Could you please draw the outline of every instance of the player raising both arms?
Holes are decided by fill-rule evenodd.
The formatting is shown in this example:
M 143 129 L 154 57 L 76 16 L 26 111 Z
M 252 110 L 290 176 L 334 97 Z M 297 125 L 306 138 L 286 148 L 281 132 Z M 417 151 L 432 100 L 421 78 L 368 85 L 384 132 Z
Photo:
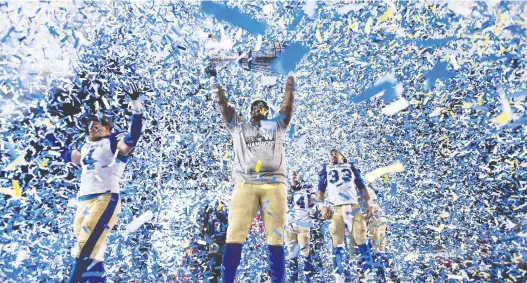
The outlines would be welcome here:
M 233 177 L 235 184 L 230 205 L 226 245 L 223 258 L 223 282 L 229 283 L 234 282 L 237 269 L 241 259 L 242 247 L 257 211 L 260 207 L 265 229 L 267 243 L 270 255 L 270 263 L 272 282 L 284 282 L 285 276 L 284 229 L 287 209 L 286 166 L 284 144 L 287 127 L 292 118 L 293 110 L 295 81 L 294 77 L 288 77 L 285 89 L 285 97 L 280 106 L 279 112 L 284 118 L 277 121 L 268 120 L 269 107 L 265 101 L 260 100 L 252 102 L 251 109 L 251 121 L 246 121 L 239 116 L 228 102 L 222 87 L 216 85 L 215 80 L 216 72 L 209 67 L 208 72 L 211 77 L 212 86 L 215 90 L 217 102 L 223 118 L 228 124 L 233 140 L 236 161 L 233 170 Z
M 73 254 L 75 258 L 75 263 L 69 279 L 69 283 L 86 282 L 106 282 L 103 261 L 107 237 L 117 221 L 117 216 L 121 209 L 121 201 L 119 195 L 121 179 L 129 156 L 135 147 L 141 135 L 142 127 L 142 105 L 138 98 L 140 94 L 139 88 L 135 84 L 131 84 L 128 95 L 131 99 L 132 115 L 130 129 L 127 134 L 112 133 L 112 122 L 110 118 L 104 115 L 91 117 L 88 128 L 89 136 L 89 141 L 78 150 L 62 146 L 52 134 L 48 134 L 46 138 L 55 146 L 61 146 L 61 156 L 65 162 L 71 162 L 82 166 L 80 189 L 78 196 L 78 206 L 74 223 L 74 231 L 76 242 Z
M 331 219 L 330 232 L 332 237 L 333 251 L 333 265 L 337 282 L 343 282 L 344 270 L 342 259 L 342 253 L 344 246 L 345 233 L 353 237 L 355 242 L 358 246 L 361 255 L 362 271 L 371 270 L 371 259 L 370 250 L 366 242 L 367 230 L 366 222 L 359 205 L 358 196 L 363 195 L 365 201 L 369 204 L 366 218 L 370 218 L 374 211 L 374 209 L 364 182 L 358 170 L 353 163 L 348 163 L 346 159 L 339 151 L 334 149 L 330 153 L 330 164 L 324 164 L 319 176 L 319 182 L 318 203 L 324 203 L 326 191 L 328 195 L 328 205 L 324 205 L 321 210 L 322 216 L 327 219 Z M 331 210 L 327 208 L 330 206 Z

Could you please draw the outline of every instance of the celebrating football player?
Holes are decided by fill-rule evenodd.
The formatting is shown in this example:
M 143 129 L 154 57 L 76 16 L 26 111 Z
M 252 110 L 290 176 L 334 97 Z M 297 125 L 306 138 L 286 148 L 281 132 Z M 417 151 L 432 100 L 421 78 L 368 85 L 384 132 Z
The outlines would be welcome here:
M 285 89 L 285 97 L 280 106 L 281 119 L 273 120 L 268 119 L 270 109 L 267 103 L 261 100 L 254 101 L 251 105 L 251 121 L 246 121 L 236 113 L 234 108 L 229 104 L 222 87 L 215 84 L 216 71 L 208 67 L 212 87 L 216 94 L 216 100 L 223 118 L 227 124 L 233 139 L 235 155 L 235 163 L 232 176 L 236 184 L 233 190 L 228 218 L 229 225 L 223 259 L 223 282 L 229 283 L 234 282 L 236 271 L 240 262 L 242 247 L 253 219 L 260 208 L 266 234 L 266 240 L 270 255 L 270 263 L 272 282 L 284 282 L 285 272 L 284 229 L 287 209 L 286 166 L 284 144 L 287 127 L 292 118 L 293 112 L 295 79 L 291 76 L 287 78 L 287 83 Z
M 82 170 L 78 198 L 79 202 L 74 223 L 74 232 L 76 239 L 76 243 L 73 254 L 75 258 L 75 263 L 69 279 L 70 283 L 85 282 L 106 282 L 103 261 L 107 237 L 118 220 L 118 215 L 121 210 L 121 201 L 119 195 L 121 179 L 129 156 L 138 143 L 142 129 L 142 115 L 143 107 L 139 99 L 140 89 L 134 84 L 130 84 L 128 94 L 131 99 L 132 114 L 130 129 L 127 134 L 112 133 L 112 122 L 110 118 L 104 115 L 91 117 L 88 125 L 89 141 L 79 150 L 69 148 L 57 140 L 53 134 L 49 134 L 45 137 L 54 145 L 61 147 L 61 156 L 65 162 L 70 162 L 82 166 Z
M 367 220 L 368 234 L 370 239 L 369 244 L 372 254 L 372 259 L 377 268 L 378 282 L 386 282 L 384 268 L 387 264 L 387 257 L 385 254 L 386 243 L 385 242 L 386 228 L 387 230 L 385 213 L 378 201 L 375 191 L 368 186 L 365 186 L 368 192 L 371 200 L 373 202 L 374 212 L 373 216 Z M 360 201 L 362 209 L 367 209 L 368 205 L 365 201 Z M 364 195 L 362 199 L 364 200 Z
M 370 250 L 366 242 L 367 230 L 366 222 L 359 205 L 359 196 L 363 195 L 368 204 L 368 208 L 366 218 L 369 219 L 373 214 L 374 208 L 364 182 L 358 170 L 353 163 L 348 163 L 346 159 L 339 150 L 334 149 L 330 153 L 330 164 L 324 164 L 322 169 L 319 174 L 318 197 L 318 204 L 324 203 L 326 192 L 328 195 L 328 203 L 321 208 L 322 218 L 331 219 L 330 230 L 333 247 L 333 265 L 337 282 L 343 282 L 344 270 L 342 259 L 342 252 L 345 245 L 345 233 L 353 237 L 355 242 L 358 246 L 361 255 L 362 269 L 363 274 L 367 270 L 371 270 L 371 259 Z
M 297 171 L 292 178 L 291 187 L 293 195 L 291 201 L 292 210 L 291 217 L 286 230 L 286 240 L 289 257 L 288 265 L 292 275 L 289 281 L 294 282 L 299 280 L 298 272 L 299 254 L 303 256 L 301 258 L 304 263 L 304 267 L 306 282 L 310 282 L 312 267 L 311 268 L 310 245 L 311 216 L 315 213 L 311 211 L 315 209 L 316 198 L 316 194 L 313 190 L 313 186 L 304 182 L 300 174 Z

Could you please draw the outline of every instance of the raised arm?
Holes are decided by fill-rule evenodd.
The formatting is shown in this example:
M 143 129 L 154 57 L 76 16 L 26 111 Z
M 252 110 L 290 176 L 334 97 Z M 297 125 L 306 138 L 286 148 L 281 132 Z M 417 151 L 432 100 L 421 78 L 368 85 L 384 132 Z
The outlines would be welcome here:
M 229 104 L 227 99 L 225 95 L 224 89 L 219 85 L 215 85 L 213 89 L 215 90 L 216 97 L 216 101 L 220 109 L 221 114 L 223 118 L 227 123 L 231 123 L 233 118 L 234 112 L 235 111 L 233 107 Z
M 287 79 L 287 80 L 284 99 L 281 104 L 279 113 L 285 115 L 284 122 L 286 126 L 290 123 L 291 120 L 293 115 L 294 95 L 295 84 L 296 82 L 294 77 L 290 75 Z
M 132 114 L 130 127 L 129 131 L 126 136 L 120 140 L 117 145 L 118 150 L 120 155 L 125 156 L 130 154 L 137 144 L 141 135 L 142 131 L 142 125 L 143 107 L 141 101 L 138 99 L 141 91 L 137 85 L 131 82 L 128 94 L 132 100 L 130 104 L 132 109 Z
M 227 123 L 231 123 L 233 118 L 234 113 L 234 109 L 228 102 L 227 98 L 226 98 L 224 89 L 216 83 L 216 79 L 217 73 L 213 66 L 209 65 L 205 71 L 210 77 L 210 84 L 212 92 L 216 95 L 216 101 L 220 109 L 221 114 L 223 118 Z
M 67 146 L 62 145 L 62 142 L 58 141 L 53 133 L 50 133 L 46 135 L 45 139 L 49 141 L 51 143 L 52 147 L 58 147 L 61 155 L 60 155 L 62 159 L 66 162 L 71 162 L 75 164 L 80 165 L 81 163 L 81 152 L 76 149 L 71 149 Z

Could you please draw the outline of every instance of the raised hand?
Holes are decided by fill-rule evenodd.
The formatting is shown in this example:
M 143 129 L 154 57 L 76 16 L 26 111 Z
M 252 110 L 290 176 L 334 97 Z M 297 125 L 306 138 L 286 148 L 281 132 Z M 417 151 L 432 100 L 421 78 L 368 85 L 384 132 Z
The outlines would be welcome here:
M 137 100 L 142 91 L 139 85 L 135 82 L 131 82 L 129 83 L 128 84 L 128 88 L 126 91 L 127 95 L 129 96 L 131 100 Z
M 210 64 L 206 67 L 205 72 L 209 77 L 215 77 L 217 76 L 217 72 L 215 68 L 214 64 Z

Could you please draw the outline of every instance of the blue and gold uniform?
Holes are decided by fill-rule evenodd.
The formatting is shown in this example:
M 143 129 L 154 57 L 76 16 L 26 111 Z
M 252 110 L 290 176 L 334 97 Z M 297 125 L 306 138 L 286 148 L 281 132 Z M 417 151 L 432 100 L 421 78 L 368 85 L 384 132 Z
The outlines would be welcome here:
M 345 243 L 345 234 L 352 237 L 359 248 L 361 255 L 361 261 L 366 262 L 371 262 L 371 255 L 366 241 L 367 235 L 367 225 L 359 204 L 359 194 L 358 190 L 364 190 L 366 186 L 357 168 L 354 163 L 342 162 L 343 163 L 324 164 L 319 174 L 319 183 L 318 188 L 321 193 L 328 195 L 328 202 L 334 212 L 331 218 L 330 230 L 333 246 L 333 265 L 338 278 L 344 275 L 344 269 L 342 261 L 342 254 Z M 363 264 L 363 271 L 372 267 L 368 264 Z
M 74 233 L 77 240 L 72 252 L 75 259 L 75 265 L 68 281 L 72 283 L 89 281 L 90 282 L 106 282 L 103 263 L 107 237 L 118 220 L 118 215 L 121 210 L 121 201 L 119 195 L 121 181 L 129 155 L 137 143 L 141 135 L 142 125 L 142 115 L 140 102 L 136 100 L 133 114 L 129 134 L 110 134 L 111 120 L 107 117 L 93 117 L 89 127 L 90 139 L 80 150 L 71 150 L 66 147 L 61 147 L 61 157 L 67 162 L 72 162 L 82 166 L 82 171 L 80 189 L 78 196 L 78 205 L 74 223 Z M 45 137 L 55 146 L 61 145 L 52 133 Z

